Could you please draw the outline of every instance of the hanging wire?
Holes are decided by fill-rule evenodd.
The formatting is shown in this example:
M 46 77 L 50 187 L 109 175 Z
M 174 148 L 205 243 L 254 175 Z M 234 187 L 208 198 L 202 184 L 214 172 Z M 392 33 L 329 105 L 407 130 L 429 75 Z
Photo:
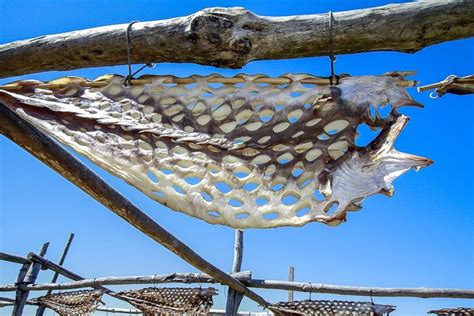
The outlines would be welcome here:
M 309 299 L 311 302 L 312 298 L 312 285 L 310 281 L 309 283 L 310 288 L 309 293 Z
M 131 45 L 132 47 L 131 39 L 130 35 L 133 24 L 138 23 L 138 21 L 133 21 L 128 24 L 126 31 L 127 49 L 128 76 L 125 79 L 124 84 L 127 85 L 132 85 L 131 81 L 134 77 L 137 74 L 145 68 L 147 67 L 152 68 L 154 68 L 155 64 L 151 63 L 147 63 L 134 72 L 132 74 L 131 55 Z
M 446 94 L 446 91 L 449 85 L 451 85 L 457 77 L 458 76 L 452 75 L 450 75 L 444 79 L 441 83 L 442 83 L 442 85 L 434 90 L 434 91 L 429 94 L 430 98 L 435 99 L 436 99 Z
M 335 75 L 334 64 L 336 60 L 333 49 L 333 20 L 334 20 L 332 11 L 329 11 L 329 48 L 330 68 L 330 74 L 331 72 L 330 79 L 330 85 L 334 85 L 334 79 L 336 79 L 336 84 L 338 84 L 338 77 L 339 76 Z

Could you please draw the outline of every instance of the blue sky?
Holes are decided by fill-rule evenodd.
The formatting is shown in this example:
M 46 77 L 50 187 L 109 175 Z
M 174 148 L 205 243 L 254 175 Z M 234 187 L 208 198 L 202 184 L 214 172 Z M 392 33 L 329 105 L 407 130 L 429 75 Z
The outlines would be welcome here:
M 411 121 L 397 141 L 396 149 L 434 159 L 435 164 L 417 173 L 412 171 L 395 181 L 395 197 L 376 196 L 368 199 L 360 212 L 349 214 L 348 222 L 335 228 L 315 223 L 299 228 L 282 228 L 266 230 L 246 229 L 243 270 L 252 270 L 254 278 L 286 279 L 289 264 L 296 267 L 296 281 L 361 286 L 474 288 L 473 206 L 474 188 L 473 181 L 474 129 L 472 124 L 474 97 L 449 95 L 433 100 L 427 94 L 409 90 L 415 99 L 425 105 L 424 109 L 406 109 L 401 112 L 411 117 Z M 155 274 L 196 271 L 191 266 L 139 232 L 6 138 L 0 136 L 0 250 L 21 255 L 38 250 L 44 241 L 52 242 L 47 258 L 57 260 L 68 234 L 73 231 L 76 235 L 65 266 L 85 277 Z M 383 5 L 391 1 L 272 1 L 170 1 L 14 1 L 0 0 L 0 43 L 103 25 L 126 23 L 135 20 L 146 21 L 187 15 L 205 7 L 220 6 L 242 6 L 262 15 L 284 15 L 322 13 Z M 474 39 L 467 39 L 431 46 L 413 55 L 391 52 L 372 53 L 337 56 L 336 71 L 358 75 L 380 74 L 395 70 L 417 70 L 415 78 L 424 84 L 436 82 L 451 74 L 467 75 L 473 72 Z M 205 258 L 224 270 L 230 270 L 232 261 L 233 229 L 212 225 L 170 210 L 149 199 L 145 195 L 82 159 L 94 170 L 157 221 L 193 248 Z M 190 64 L 161 64 L 146 72 L 183 76 L 218 72 L 226 75 L 263 73 L 274 76 L 289 72 L 307 72 L 317 75 L 329 75 L 328 57 L 253 62 L 239 70 L 228 70 Z M 393 315 L 425 315 L 428 310 L 444 307 L 473 306 L 470 300 L 437 299 L 376 298 L 374 302 L 393 304 L 399 308 Z M 48 80 L 67 74 L 92 78 L 107 73 L 126 74 L 126 67 L 119 66 L 60 72 L 33 74 L 21 77 Z M 0 283 L 14 283 L 19 267 L 9 263 L 0 263 Z M 269 301 L 285 300 L 288 293 L 280 291 L 258 290 Z M 313 299 L 320 298 L 370 300 L 366 297 L 348 297 L 312 294 Z M 225 303 L 225 287 L 220 287 L 220 294 L 215 301 L 215 308 L 223 308 Z M 252 301 L 244 299 L 241 310 L 260 310 Z M 50 281 L 50 272 L 41 272 L 39 282 Z M 116 307 L 125 307 L 124 303 L 106 298 L 106 302 Z M 307 299 L 309 294 L 296 294 L 296 299 Z M 0 309 L 0 315 L 10 315 L 10 309 Z M 0 84 L 18 79 L 18 77 L 0 80 Z M 33 315 L 35 310 L 27 308 L 24 315 Z

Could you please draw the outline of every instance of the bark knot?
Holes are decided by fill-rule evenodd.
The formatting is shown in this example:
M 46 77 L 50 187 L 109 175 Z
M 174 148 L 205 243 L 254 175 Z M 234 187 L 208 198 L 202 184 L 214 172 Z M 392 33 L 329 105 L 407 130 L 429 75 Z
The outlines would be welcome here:
M 236 37 L 238 38 L 233 38 L 229 43 L 231 50 L 237 53 L 242 55 L 250 53 L 250 52 L 252 48 L 252 44 L 249 38 L 247 37 Z

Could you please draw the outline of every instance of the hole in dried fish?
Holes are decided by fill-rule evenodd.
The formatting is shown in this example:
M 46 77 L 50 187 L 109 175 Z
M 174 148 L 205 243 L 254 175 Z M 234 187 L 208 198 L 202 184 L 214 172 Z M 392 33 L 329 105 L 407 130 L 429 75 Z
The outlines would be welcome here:
M 173 188 L 177 193 L 184 195 L 185 193 L 183 189 L 183 187 L 182 189 L 179 185 L 175 184 L 174 183 Z
M 211 202 L 213 200 L 211 196 L 211 195 L 204 191 L 200 193 L 202 194 L 201 195 L 204 200 L 208 202 Z
M 228 200 L 228 204 L 234 207 L 241 207 L 243 205 L 243 201 L 240 200 L 236 198 L 233 198 Z
M 148 171 L 146 174 L 150 181 L 152 181 L 154 183 L 158 183 L 158 179 L 156 175 L 152 171 Z
M 293 97 L 298 97 L 302 95 L 303 93 L 303 91 L 294 91 L 290 93 L 290 96 Z
M 300 197 L 295 194 L 291 193 L 286 195 L 285 195 L 281 200 L 283 204 L 288 206 L 292 205 L 296 203 L 300 200 Z
M 263 214 L 263 218 L 267 220 L 274 220 L 278 218 L 279 216 L 279 214 L 275 212 L 271 212 L 273 213 L 269 213 Z
M 250 182 L 251 183 L 247 183 L 243 185 L 243 189 L 248 192 L 250 192 L 258 188 L 259 184 L 258 183 Z
M 330 205 L 326 207 L 325 212 L 329 215 L 333 215 L 337 209 L 339 205 L 340 204 L 336 201 L 335 201 L 330 204 Z
M 215 89 L 221 88 L 225 86 L 223 83 L 219 83 L 215 82 L 216 83 L 212 82 L 214 83 L 208 83 L 208 86 Z
M 301 175 L 304 171 L 303 169 L 299 168 L 294 168 L 292 171 L 292 175 L 295 177 L 297 177 Z
M 283 183 L 279 183 L 277 184 L 276 184 L 271 187 L 273 191 L 281 191 L 279 190 L 283 189 L 284 185 Z
M 208 211 L 207 214 L 210 216 L 215 217 L 219 217 L 220 215 L 221 214 L 217 211 L 211 210 L 212 211 Z
M 237 178 L 241 179 L 246 178 L 249 174 L 249 172 L 245 172 L 241 171 L 239 172 L 234 172 L 234 174 Z
M 378 108 L 378 110 L 379 116 L 384 119 L 386 119 L 392 112 L 392 108 L 391 104 L 387 103 L 389 104 L 381 105 Z
M 313 198 L 317 201 L 321 202 L 325 200 L 326 199 L 324 195 L 317 189 L 316 188 L 313 192 Z
M 302 189 L 303 188 L 311 182 L 311 179 L 307 179 L 300 185 L 298 186 Z
M 245 219 L 249 217 L 251 215 L 248 213 L 239 213 L 235 215 L 235 218 L 238 219 Z
M 357 128 L 357 133 L 355 139 L 355 143 L 357 146 L 364 147 L 374 140 L 379 134 L 380 133 L 380 129 L 374 129 L 370 128 L 367 124 L 364 123 L 359 125 Z
M 267 197 L 265 197 L 261 196 L 263 197 L 258 197 L 256 200 L 256 204 L 259 206 L 263 206 L 268 204 L 269 200 Z
M 160 169 L 160 173 L 161 172 L 166 175 L 169 175 L 174 173 L 175 172 L 171 169 L 163 168 L 164 169 Z
M 311 209 L 309 208 L 311 207 L 306 206 L 305 207 L 298 209 L 295 213 L 297 217 L 302 217 L 308 214 Z
M 165 197 L 165 193 L 164 193 L 160 191 L 153 191 L 153 194 L 159 198 L 163 198 Z
M 202 178 L 194 176 L 189 177 L 185 178 L 185 180 L 188 184 L 192 185 L 196 185 L 200 183 L 202 180 Z
M 219 181 L 214 184 L 217 189 L 221 192 L 225 194 L 230 192 L 233 189 L 232 186 L 227 183 L 222 181 Z

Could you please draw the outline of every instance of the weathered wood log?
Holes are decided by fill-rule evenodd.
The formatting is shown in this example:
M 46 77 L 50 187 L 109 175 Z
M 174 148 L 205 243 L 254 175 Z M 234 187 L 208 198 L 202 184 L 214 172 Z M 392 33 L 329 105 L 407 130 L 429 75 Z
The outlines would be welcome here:
M 330 50 L 329 43 L 329 14 L 324 14 L 278 17 L 259 16 L 242 8 L 209 8 L 185 17 L 133 24 L 131 31 L 131 62 L 136 63 L 169 62 L 190 62 L 221 67 L 239 68 L 252 60 L 293 58 L 328 55 Z M 333 13 L 333 53 L 344 54 L 374 51 L 396 51 L 413 53 L 427 46 L 446 41 L 474 36 L 474 1 L 423 1 Z M 67 70 L 79 68 L 127 64 L 126 24 L 121 24 L 46 36 L 0 45 L 0 78 L 50 70 Z
M 74 239 L 74 235 L 72 232 L 69 236 L 65 246 L 59 260 L 58 265 L 61 266 L 63 265 L 68 252 L 73 239 Z M 44 305 L 40 305 L 37 310 L 36 312 L 36 316 L 42 316 L 44 313 L 46 307 Z M 51 280 L 51 284 L 56 282 L 59 275 L 59 273 L 55 271 Z M 48 290 L 46 294 L 46 295 L 50 295 L 52 292 L 52 290 Z
M 181 283 L 185 284 L 196 283 L 203 284 L 207 283 L 212 284 L 219 282 L 207 274 L 197 273 L 172 273 L 170 274 L 159 275 L 141 276 L 113 277 L 106 277 L 90 279 L 84 279 L 79 281 L 62 283 L 55 283 L 33 284 L 25 286 L 23 289 L 31 291 L 54 290 L 58 290 L 75 289 L 109 285 L 150 284 Z M 232 277 L 242 282 L 246 282 L 251 280 L 251 275 L 250 271 L 242 271 L 244 272 L 231 273 Z M 0 292 L 16 291 L 17 286 L 13 284 L 11 285 L 4 285 L 0 286 Z
M 50 138 L 33 127 L 2 104 L 0 104 L 0 132 L 59 173 L 78 187 L 136 228 L 201 271 L 205 272 L 221 283 L 229 286 L 235 290 L 242 293 L 262 306 L 270 305 L 262 297 L 249 289 L 239 281 L 208 262 L 200 256 L 189 247 L 153 220 L 86 166 Z
M 28 264 L 31 262 L 29 260 L 20 256 L 9 254 L 8 253 L 0 252 L 0 260 L 5 261 L 22 264 Z
M 41 268 L 41 264 L 35 262 L 31 262 L 27 271 L 23 276 L 23 267 L 20 272 L 17 283 L 20 285 L 34 284 Z M 16 293 L 15 304 L 12 312 L 12 316 L 21 316 L 23 313 L 24 307 L 28 299 L 29 291 L 22 289 L 18 286 Z M 49 242 L 44 244 L 43 244 L 39 252 L 41 256 L 44 256 L 47 252 L 49 246 Z M 26 265 L 22 266 L 25 267 Z
M 243 234 L 244 234 L 243 230 L 237 229 L 235 230 L 234 253 L 232 271 L 234 273 L 239 272 L 241 269 L 243 258 Z M 241 302 L 243 298 L 243 295 L 229 288 L 227 298 L 225 316 L 232 316 L 237 315 L 238 310 Z
M 294 282 L 270 280 L 261 280 L 253 279 L 245 283 L 250 287 L 269 289 L 288 290 L 302 292 L 319 293 L 323 293 L 343 295 L 398 297 L 443 298 L 463 298 L 474 299 L 474 289 L 455 289 L 433 288 L 392 288 L 370 287 L 362 287 L 344 286 L 324 284 Z
M 273 280 L 267 280 L 251 279 L 251 275 L 249 271 L 232 273 L 231 276 L 246 284 L 250 287 L 266 289 L 319 293 L 346 295 L 400 297 L 441 298 L 463 298 L 474 299 L 474 289 L 427 288 L 423 287 L 417 288 L 393 288 L 371 287 L 361 287 L 312 283 L 293 282 Z M 187 273 L 171 273 L 173 274 L 140 276 L 112 277 L 104 277 L 92 279 L 85 279 L 80 281 L 63 283 L 58 283 L 32 284 L 23 286 L 25 290 L 31 291 L 56 290 L 63 290 L 112 285 L 147 284 L 178 283 L 218 283 L 215 279 L 210 276 L 205 274 Z M 13 284 L 0 286 L 0 292 L 15 291 L 17 286 Z

